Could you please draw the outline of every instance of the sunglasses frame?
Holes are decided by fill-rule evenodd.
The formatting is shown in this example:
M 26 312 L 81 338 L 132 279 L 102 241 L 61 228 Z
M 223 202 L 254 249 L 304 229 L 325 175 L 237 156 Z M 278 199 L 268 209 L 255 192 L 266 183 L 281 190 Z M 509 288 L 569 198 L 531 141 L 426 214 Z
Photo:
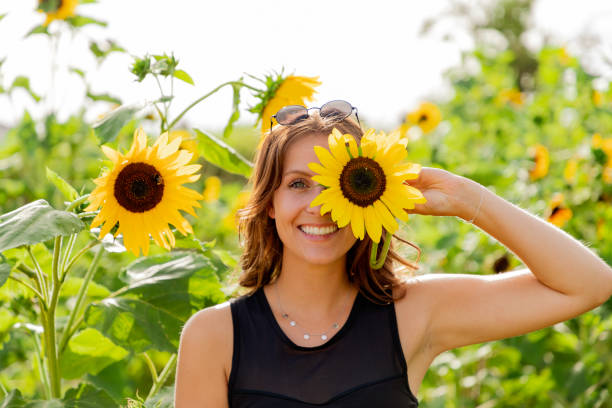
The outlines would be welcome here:
M 339 121 L 343 120 L 348 117 L 354 112 L 359 125 L 361 128 L 361 124 L 358 116 L 358 112 L 357 108 L 347 101 L 343 100 L 333 100 L 327 102 L 319 107 L 312 107 L 308 108 L 304 106 L 300 105 L 289 105 L 285 106 L 278 111 L 275 115 L 271 116 L 270 130 L 273 126 L 273 119 L 276 119 L 278 124 L 285 126 L 293 125 L 307 118 L 311 109 L 318 109 L 320 113 L 320 111 L 325 107 L 331 103 L 336 102 L 343 102 L 352 108 L 347 115 L 337 119 Z M 285 109 L 290 107 L 299 107 L 304 109 L 304 115 L 301 116 L 289 123 L 282 123 L 277 120 L 278 113 Z

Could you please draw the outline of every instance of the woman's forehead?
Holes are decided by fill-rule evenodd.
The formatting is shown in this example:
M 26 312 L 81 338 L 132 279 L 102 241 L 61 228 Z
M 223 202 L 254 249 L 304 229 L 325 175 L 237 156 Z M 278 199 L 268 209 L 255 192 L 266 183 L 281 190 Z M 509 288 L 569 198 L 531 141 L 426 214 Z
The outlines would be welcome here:
M 303 163 L 305 168 L 308 162 L 319 162 L 314 150 L 314 146 L 321 146 L 328 149 L 328 137 L 324 134 L 316 134 L 312 135 L 309 135 L 302 137 L 291 144 L 286 153 L 284 164 L 285 169 L 292 165 L 296 165 L 299 163 Z

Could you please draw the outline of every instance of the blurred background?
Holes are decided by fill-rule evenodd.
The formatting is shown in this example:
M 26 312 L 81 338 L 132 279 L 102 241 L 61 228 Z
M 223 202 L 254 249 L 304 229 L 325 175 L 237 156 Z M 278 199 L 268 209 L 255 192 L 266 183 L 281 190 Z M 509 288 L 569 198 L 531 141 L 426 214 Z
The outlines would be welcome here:
M 100 144 L 126 151 L 136 128 L 142 126 L 153 140 L 169 127 L 202 166 L 202 178 L 191 186 L 205 197 L 196 217 L 187 216 L 195 230 L 193 237 L 177 237 L 177 248 L 195 250 L 209 265 L 171 283 L 178 293 L 173 299 L 159 282 L 135 291 L 121 292 L 137 262 L 164 264 L 174 255 L 154 246 L 145 261 L 119 247 L 108 249 L 85 296 L 87 305 L 77 333 L 82 344 L 67 343 L 68 359 L 62 369 L 64 404 L 83 386 L 94 406 L 172 406 L 173 366 L 180 330 L 167 330 L 163 341 L 152 334 L 158 326 L 179 327 L 196 311 L 238 294 L 239 250 L 235 214 L 249 196 L 248 170 L 267 119 L 263 107 L 271 105 L 289 75 L 319 78 L 312 98 L 302 97 L 309 107 L 335 99 L 346 99 L 358 108 L 364 126 L 408 135 L 409 160 L 423 165 L 443 168 L 481 183 L 499 195 L 573 235 L 612 265 L 612 24 L 612 4 L 608 1 L 515 0 L 398 2 L 394 1 L 231 2 L 80 0 L 50 1 L 4 1 L 0 3 L 0 215 L 42 198 L 61 209 L 71 192 L 88 193 L 106 165 Z M 434 361 L 417 395 L 424 407 L 612 407 L 612 303 L 569 321 L 516 338 L 466 347 L 442 354 Z M 29 292 L 5 276 L 20 263 L 34 267 L 18 247 L 0 253 L 8 269 L 0 269 L 0 396 L 9 407 L 21 398 L 28 401 L 45 399 L 41 370 L 38 312 Z M 399 234 L 422 249 L 418 273 L 500 273 L 523 266 L 520 260 L 484 232 L 455 218 L 411 216 Z M 75 265 L 58 301 L 58 327 L 63 327 L 95 254 L 87 250 Z M 108 312 L 99 305 L 108 298 L 137 299 L 173 316 L 144 324 L 138 312 Z M 43 268 L 52 264 L 50 241 L 34 247 Z M 49 18 L 49 9 L 73 5 L 73 13 Z M 395 246 L 407 259 L 417 259 L 413 247 Z M 92 237 L 83 231 L 75 243 L 84 246 Z M 227 81 L 234 81 L 200 102 L 190 106 Z M 96 349 L 103 344 L 109 351 L 101 355 Z M 170 375 L 158 381 L 166 366 Z

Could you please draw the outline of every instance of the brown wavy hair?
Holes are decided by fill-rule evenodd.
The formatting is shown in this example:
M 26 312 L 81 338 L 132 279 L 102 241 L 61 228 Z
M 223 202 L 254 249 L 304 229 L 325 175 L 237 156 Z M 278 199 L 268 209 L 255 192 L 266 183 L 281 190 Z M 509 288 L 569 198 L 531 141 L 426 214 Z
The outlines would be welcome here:
M 297 124 L 286 126 L 276 126 L 267 134 L 255 156 L 253 172 L 249 181 L 252 186 L 252 191 L 246 206 L 237 212 L 239 240 L 243 250 L 240 260 L 242 272 L 239 278 L 239 285 L 250 289 L 249 294 L 277 278 L 281 272 L 283 245 L 277 233 L 274 220 L 268 216 L 268 210 L 271 206 L 274 192 L 281 185 L 285 154 L 295 140 L 310 135 L 322 134 L 329 135 L 334 127 L 344 134 L 352 134 L 358 142 L 364 134 L 360 127 L 351 117 L 340 121 L 323 118 L 315 113 Z M 371 268 L 369 259 L 373 241 L 366 235 L 365 239 L 357 241 L 347 252 L 346 271 L 349 280 L 370 300 L 386 303 L 402 298 L 406 293 L 401 284 L 402 280 L 394 270 L 394 263 L 398 262 L 410 269 L 419 270 L 417 265 L 421 252 L 419 247 L 394 235 L 393 237 L 415 248 L 418 252 L 417 262 L 413 263 L 403 258 L 394 250 L 392 242 L 383 267 L 377 270 Z M 387 232 L 383 229 L 381 241 L 385 238 Z M 398 293 L 393 297 L 394 287 Z M 379 254 L 383 245 L 379 245 Z

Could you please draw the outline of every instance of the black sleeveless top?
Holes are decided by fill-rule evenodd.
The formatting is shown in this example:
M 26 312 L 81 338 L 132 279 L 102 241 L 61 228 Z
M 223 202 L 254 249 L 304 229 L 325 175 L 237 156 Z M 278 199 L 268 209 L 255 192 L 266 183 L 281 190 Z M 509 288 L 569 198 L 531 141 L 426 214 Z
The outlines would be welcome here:
M 408 408 L 418 407 L 418 402 L 408 386 L 407 369 L 398 334 L 394 304 L 377 305 L 358 293 L 346 322 L 339 331 L 324 344 L 314 347 L 297 346 L 284 333 L 276 321 L 262 288 L 249 296 L 244 296 L 230 300 L 234 334 L 233 358 L 228 387 L 229 408 L 290 408 L 323 407 L 343 408 L 347 407 Z

